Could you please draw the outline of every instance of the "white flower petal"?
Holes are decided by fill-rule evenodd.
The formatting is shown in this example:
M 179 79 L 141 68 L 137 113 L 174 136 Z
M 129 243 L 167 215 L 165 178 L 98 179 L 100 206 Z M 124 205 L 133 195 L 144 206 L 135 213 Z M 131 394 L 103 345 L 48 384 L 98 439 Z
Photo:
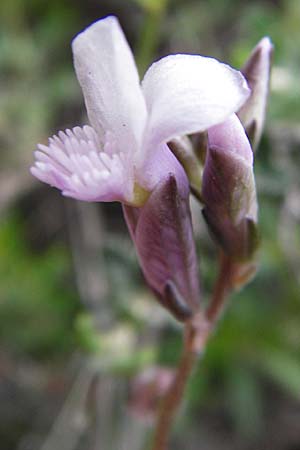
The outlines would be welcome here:
M 233 69 L 229 66 L 221 63 L 214 59 L 197 55 L 186 55 L 178 54 L 163 58 L 151 66 L 143 79 L 142 86 L 150 118 L 147 129 L 146 145 L 151 147 L 161 142 L 166 142 L 177 136 L 202 131 L 225 120 L 227 116 L 238 110 L 248 97 L 249 91 L 247 84 L 241 73 Z
M 130 155 L 125 159 L 115 151 L 111 139 L 110 146 L 111 154 L 105 154 L 94 129 L 86 126 L 82 128 L 77 127 L 72 130 L 68 130 L 50 138 L 48 146 L 39 144 L 38 149 L 35 153 L 36 163 L 31 169 L 32 174 L 42 181 L 47 183 L 61 190 L 64 195 L 86 201 L 115 201 L 132 202 L 134 194 L 134 188 L 133 163 Z
M 117 19 L 113 15 L 94 23 L 76 37 L 72 44 L 76 74 L 82 89 L 90 122 L 100 137 L 107 131 L 112 131 L 117 142 L 120 151 L 134 151 L 140 145 L 145 126 L 147 115 L 146 107 L 139 81 L 139 77 L 132 53 Z

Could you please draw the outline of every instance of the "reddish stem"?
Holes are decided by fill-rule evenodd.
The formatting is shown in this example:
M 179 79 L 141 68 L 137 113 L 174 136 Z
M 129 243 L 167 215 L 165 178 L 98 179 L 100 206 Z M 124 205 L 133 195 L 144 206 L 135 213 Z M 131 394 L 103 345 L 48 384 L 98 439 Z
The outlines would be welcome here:
M 221 251 L 220 258 L 219 269 L 219 273 L 218 278 L 215 284 L 212 296 L 206 311 L 206 317 L 209 322 L 214 326 L 218 320 L 224 309 L 227 297 L 232 289 L 232 281 L 235 269 L 235 266 L 230 259 Z
M 162 403 L 160 414 L 158 418 L 152 450 L 167 450 L 168 442 L 171 429 L 174 419 L 180 406 L 187 383 L 199 354 L 203 353 L 205 349 L 207 341 L 211 334 L 224 308 L 227 297 L 231 290 L 232 282 L 232 277 L 234 273 L 234 266 L 228 257 L 222 253 L 220 260 L 220 268 L 218 278 L 215 285 L 211 300 L 204 315 L 200 312 L 194 315 L 192 319 L 185 324 L 185 336 L 183 353 L 178 366 L 176 375 L 173 382 Z
M 172 384 L 163 401 L 155 432 L 153 447 L 153 450 L 166 450 L 167 448 L 168 440 L 174 418 L 181 403 L 184 391 L 189 377 L 195 362 L 197 358 L 197 354 L 193 350 L 192 339 L 191 324 L 186 324 L 186 336 L 184 350 L 178 366 L 176 375 Z

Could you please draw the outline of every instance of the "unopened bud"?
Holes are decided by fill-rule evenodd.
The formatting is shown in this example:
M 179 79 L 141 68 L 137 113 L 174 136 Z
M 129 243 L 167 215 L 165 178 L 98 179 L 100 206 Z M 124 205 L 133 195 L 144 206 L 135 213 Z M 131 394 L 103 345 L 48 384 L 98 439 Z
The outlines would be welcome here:
M 261 137 L 264 125 L 269 90 L 271 66 L 272 60 L 273 46 L 269 38 L 265 36 L 254 49 L 241 71 L 245 77 L 251 90 L 251 94 L 240 110 L 238 111 L 238 115 L 246 131 L 254 150 L 257 148 Z
M 202 195 L 205 205 L 203 213 L 211 233 L 226 254 L 236 261 L 246 261 L 251 259 L 258 245 L 257 228 L 257 207 L 256 190 L 253 169 L 253 157 L 252 150 L 242 125 L 236 115 L 233 115 L 223 123 L 212 128 L 208 131 L 209 149 L 204 170 Z

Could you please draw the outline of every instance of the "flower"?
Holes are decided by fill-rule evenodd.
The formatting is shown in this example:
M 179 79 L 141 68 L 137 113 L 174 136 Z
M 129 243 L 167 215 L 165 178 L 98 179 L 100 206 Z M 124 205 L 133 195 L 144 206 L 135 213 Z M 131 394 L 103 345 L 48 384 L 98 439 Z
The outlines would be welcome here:
M 72 44 L 76 74 L 82 89 L 91 126 L 75 127 L 50 138 L 48 145 L 39 145 L 36 154 L 36 163 L 30 170 L 37 178 L 60 189 L 63 195 L 86 201 L 122 201 L 125 218 L 136 249 L 145 279 L 161 304 L 166 308 L 180 321 L 187 321 L 198 311 L 200 294 L 197 260 L 189 204 L 189 183 L 183 168 L 166 144 L 173 138 L 191 133 L 203 131 L 222 122 L 241 107 L 250 94 L 247 84 L 241 73 L 211 58 L 194 55 L 171 55 L 156 61 L 147 71 L 141 84 L 133 56 L 117 19 L 111 16 L 94 23 L 75 38 Z
M 249 95 L 249 89 L 241 73 L 211 58 L 194 55 L 173 55 L 160 59 L 149 68 L 140 84 L 137 69 L 130 49 L 117 19 L 109 16 L 94 23 L 76 37 L 72 44 L 76 74 L 82 89 L 91 126 L 75 127 L 49 139 L 48 145 L 39 144 L 35 155 L 36 161 L 30 172 L 37 178 L 61 190 L 63 195 L 86 201 L 118 201 L 135 206 L 142 206 L 156 185 L 170 173 L 178 173 L 183 170 L 165 143 L 175 137 L 203 130 L 222 122 L 232 113 L 240 108 Z

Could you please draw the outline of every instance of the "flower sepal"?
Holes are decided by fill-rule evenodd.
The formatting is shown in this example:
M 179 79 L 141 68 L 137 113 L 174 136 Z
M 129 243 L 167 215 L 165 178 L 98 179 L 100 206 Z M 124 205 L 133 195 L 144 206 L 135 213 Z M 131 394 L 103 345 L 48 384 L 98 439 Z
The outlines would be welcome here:
M 222 218 L 218 217 L 216 218 L 209 208 L 204 208 L 202 211 L 206 223 L 213 238 L 228 256 L 235 262 L 242 263 L 253 261 L 260 242 L 257 224 L 250 218 L 243 218 L 240 223 L 235 226 L 226 216 Z
M 159 183 L 150 195 L 145 205 L 140 208 L 134 208 L 127 205 L 122 205 L 127 224 L 136 249 L 145 280 L 160 302 L 176 319 L 183 322 L 189 319 L 199 309 L 199 296 L 198 267 L 189 206 L 189 196 L 188 181 L 184 172 L 180 171 L 176 176 L 172 173 Z

